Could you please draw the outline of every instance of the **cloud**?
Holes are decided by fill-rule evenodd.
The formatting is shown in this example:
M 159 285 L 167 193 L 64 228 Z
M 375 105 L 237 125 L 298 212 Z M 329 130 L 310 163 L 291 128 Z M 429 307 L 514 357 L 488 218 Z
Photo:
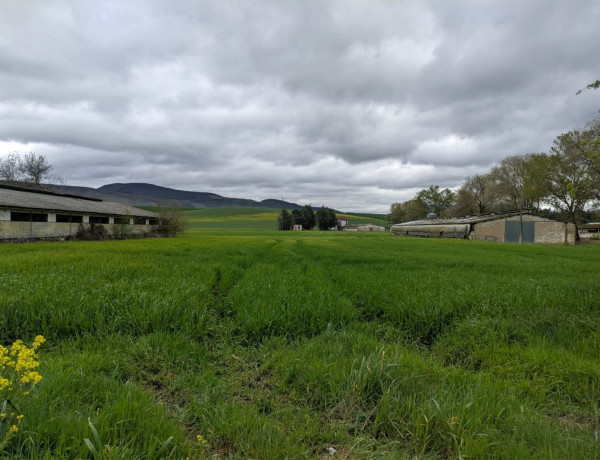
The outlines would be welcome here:
M 440 0 L 391 2 L 383 0 L 312 1 L 177 1 L 153 0 L 92 2 L 71 0 L 57 4 L 11 0 L 3 3 L 0 28 L 0 154 L 33 150 L 46 156 L 72 185 L 98 186 L 112 182 L 149 182 L 165 186 L 258 199 L 286 197 L 290 201 L 325 203 L 337 209 L 386 212 L 392 202 L 411 198 L 417 190 L 433 184 L 456 188 L 468 175 L 484 172 L 507 155 L 546 151 L 559 133 L 584 125 L 600 109 L 600 91 L 575 96 L 576 91 L 599 78 L 600 4 L 587 0 L 572 4 L 555 0 L 468 0 L 457 5 Z

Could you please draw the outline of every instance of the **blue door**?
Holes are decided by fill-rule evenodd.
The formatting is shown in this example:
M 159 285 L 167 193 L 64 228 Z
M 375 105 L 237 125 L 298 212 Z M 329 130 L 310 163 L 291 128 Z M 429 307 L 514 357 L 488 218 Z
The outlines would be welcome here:
M 520 237 L 520 221 L 514 221 L 506 220 L 505 223 L 505 242 L 510 243 L 519 243 Z

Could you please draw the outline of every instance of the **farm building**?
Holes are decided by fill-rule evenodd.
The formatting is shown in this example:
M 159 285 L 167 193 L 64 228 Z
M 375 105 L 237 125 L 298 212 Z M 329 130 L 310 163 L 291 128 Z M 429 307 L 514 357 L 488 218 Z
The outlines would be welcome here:
M 579 226 L 579 235 L 581 239 L 590 240 L 600 240 L 600 222 L 592 222 L 594 223 L 589 223 Z
M 34 190 L 5 185 L 0 185 L 0 240 L 21 240 L 62 238 L 75 235 L 80 229 L 86 229 L 93 225 L 101 224 L 109 234 L 115 235 L 126 226 L 128 233 L 141 234 L 153 231 L 158 223 L 158 216 L 154 213 L 122 204 L 97 199 L 57 193 L 41 190 Z
M 368 223 L 370 224 L 354 225 L 348 225 L 342 228 L 343 231 L 356 232 L 382 232 L 386 230 L 386 228 L 382 226 L 375 225 Z
M 339 216 L 337 218 L 337 228 L 340 229 L 348 225 L 348 219 L 347 217 Z
M 528 212 L 521 213 L 517 211 L 498 214 L 491 214 L 461 218 L 421 220 L 392 225 L 391 232 L 397 235 L 404 235 L 426 237 L 452 238 L 515 243 L 560 244 L 575 244 L 576 238 L 576 228 L 574 224 L 555 221 L 532 214 Z

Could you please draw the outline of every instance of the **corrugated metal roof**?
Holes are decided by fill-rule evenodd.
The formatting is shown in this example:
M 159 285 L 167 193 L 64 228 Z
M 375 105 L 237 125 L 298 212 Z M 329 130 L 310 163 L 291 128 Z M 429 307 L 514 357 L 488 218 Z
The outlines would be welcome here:
M 155 213 L 119 203 L 89 199 L 84 197 L 79 197 L 72 195 L 63 195 L 51 192 L 30 190 L 0 185 L 0 208 L 12 208 L 48 211 L 70 212 L 88 214 L 116 215 L 127 216 L 152 217 L 158 217 Z
M 396 224 L 392 227 L 412 226 L 419 225 L 441 225 L 464 224 L 476 223 L 502 219 L 509 217 L 519 216 L 522 213 L 519 211 L 509 212 L 494 214 L 486 214 L 474 216 L 440 219 L 424 219 Z M 523 211 L 522 215 L 531 215 L 531 211 Z

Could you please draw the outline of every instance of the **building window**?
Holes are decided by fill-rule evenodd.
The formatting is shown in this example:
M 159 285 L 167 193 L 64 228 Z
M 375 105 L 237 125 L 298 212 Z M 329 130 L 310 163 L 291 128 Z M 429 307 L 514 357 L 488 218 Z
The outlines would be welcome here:
M 114 222 L 115 224 L 124 225 L 129 225 L 130 223 L 130 219 L 127 217 L 116 217 L 114 218 Z
M 134 224 L 139 225 L 146 225 L 146 218 L 144 217 L 135 217 L 134 220 Z
M 158 225 L 159 222 L 158 219 L 152 218 L 150 219 L 149 220 L 149 225 Z
M 90 216 L 89 218 L 89 222 L 95 224 L 108 224 L 109 222 L 109 217 L 105 216 Z
M 65 223 L 83 223 L 83 216 L 81 215 L 71 215 L 57 214 L 56 217 L 56 222 Z
M 22 222 L 48 222 L 48 214 L 36 213 L 11 212 L 11 221 Z

